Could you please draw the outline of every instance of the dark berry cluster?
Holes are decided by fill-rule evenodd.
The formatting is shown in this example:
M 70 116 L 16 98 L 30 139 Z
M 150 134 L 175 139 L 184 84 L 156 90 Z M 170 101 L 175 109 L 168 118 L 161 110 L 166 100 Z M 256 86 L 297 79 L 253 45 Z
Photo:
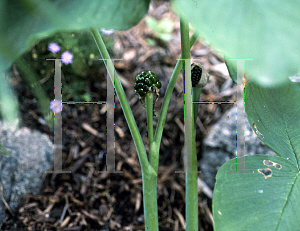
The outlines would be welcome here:
M 145 96 L 147 92 L 153 92 L 155 91 L 155 87 L 159 89 L 160 87 L 161 89 L 161 84 L 159 80 L 155 74 L 153 72 L 149 71 L 147 72 L 142 72 L 136 76 L 136 82 L 134 85 L 135 93 L 138 94 L 142 97 L 144 97 Z
M 200 81 L 202 73 L 202 68 L 200 66 L 194 65 L 191 71 L 191 73 L 192 87 L 196 87 L 197 83 Z

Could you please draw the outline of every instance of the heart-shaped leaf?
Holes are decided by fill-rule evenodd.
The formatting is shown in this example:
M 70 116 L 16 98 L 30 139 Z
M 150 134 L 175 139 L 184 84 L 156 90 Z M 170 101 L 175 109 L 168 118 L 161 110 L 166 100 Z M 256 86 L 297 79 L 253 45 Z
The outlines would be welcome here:
M 300 149 L 300 83 L 290 82 L 286 85 L 274 88 L 263 88 L 253 82 L 249 82 L 246 86 L 245 93 L 245 108 L 248 120 L 253 130 L 259 138 L 280 156 L 274 156 L 258 155 L 245 157 L 245 171 L 253 171 L 253 173 L 229 173 L 229 171 L 234 171 L 237 163 L 235 159 L 229 161 L 220 168 L 216 177 L 216 182 L 213 199 L 213 208 L 214 224 L 215 230 L 298 230 L 300 226 L 300 203 L 299 199 L 300 195 L 299 167 Z

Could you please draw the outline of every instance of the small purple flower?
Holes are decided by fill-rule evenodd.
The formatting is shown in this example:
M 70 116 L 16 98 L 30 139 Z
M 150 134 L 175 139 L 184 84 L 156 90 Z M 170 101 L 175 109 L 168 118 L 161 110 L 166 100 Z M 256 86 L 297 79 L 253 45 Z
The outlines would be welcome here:
M 62 110 L 63 106 L 60 101 L 58 101 L 52 100 L 50 103 L 50 109 L 55 113 L 60 113 Z
M 67 65 L 71 63 L 72 63 L 73 55 L 73 54 L 68 51 L 64 51 L 66 52 L 62 53 L 61 58 L 63 63 Z
M 58 53 L 56 52 L 60 51 L 60 48 L 58 44 L 56 43 L 50 43 L 48 46 L 48 50 L 54 53 Z
M 107 30 L 105 29 L 101 29 L 102 32 L 106 35 L 110 35 L 114 33 L 114 30 L 112 29 Z

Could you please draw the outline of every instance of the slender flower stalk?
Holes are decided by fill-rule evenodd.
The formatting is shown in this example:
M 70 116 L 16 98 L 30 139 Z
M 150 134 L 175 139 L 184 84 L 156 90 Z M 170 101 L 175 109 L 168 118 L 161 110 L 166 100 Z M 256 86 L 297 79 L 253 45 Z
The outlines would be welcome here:
M 147 93 L 145 98 L 146 110 L 147 117 L 148 135 L 149 143 L 150 145 L 153 141 L 153 94 L 154 93 L 150 92 L 148 93 Z

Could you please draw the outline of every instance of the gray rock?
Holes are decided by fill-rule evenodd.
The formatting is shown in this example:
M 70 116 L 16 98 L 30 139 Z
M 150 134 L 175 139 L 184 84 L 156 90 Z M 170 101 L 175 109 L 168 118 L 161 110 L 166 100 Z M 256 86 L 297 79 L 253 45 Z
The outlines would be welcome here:
M 20 205 L 25 194 L 36 194 L 40 191 L 42 184 L 41 174 L 49 169 L 54 153 L 53 145 L 48 136 L 37 131 L 32 131 L 27 128 L 23 128 L 19 129 L 15 126 L 10 126 L 4 125 L 0 120 L 0 142 L 10 153 L 10 157 L 5 156 L 0 152 L 0 179 L 3 189 L 3 195 L 5 200 L 13 211 Z M 1 209 L 5 206 L 0 198 L 0 225 L 5 217 L 5 212 Z
M 207 136 L 203 141 L 203 155 L 200 161 L 200 169 L 205 178 L 204 180 L 212 190 L 215 184 L 215 177 L 219 168 L 226 162 L 236 157 L 236 106 L 233 106 L 230 110 L 226 112 L 218 122 L 212 127 Z M 256 136 L 251 128 L 249 122 L 245 116 L 245 155 L 263 154 L 270 155 L 277 155 L 268 147 Z

